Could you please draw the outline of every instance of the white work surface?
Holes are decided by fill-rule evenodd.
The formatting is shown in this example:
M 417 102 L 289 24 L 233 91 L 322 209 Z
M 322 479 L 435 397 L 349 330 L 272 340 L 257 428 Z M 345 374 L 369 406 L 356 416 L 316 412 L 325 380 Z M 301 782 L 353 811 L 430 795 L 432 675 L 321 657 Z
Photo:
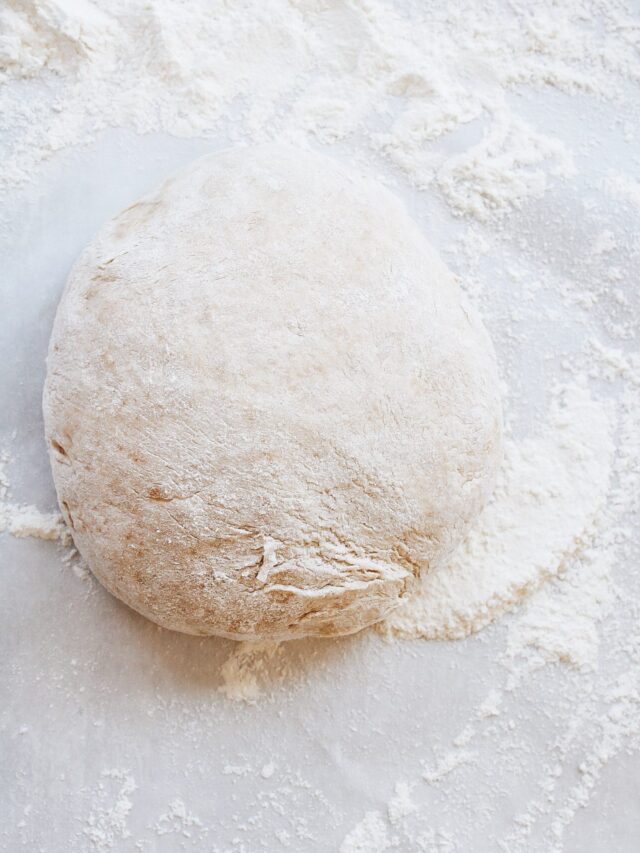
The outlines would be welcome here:
M 2 579 L 2 800 L 0 844 L 3 850 L 55 853 L 71 851 L 335 851 L 368 811 L 380 812 L 391 847 L 362 844 L 362 851 L 549 851 L 550 824 L 580 776 L 579 765 L 593 745 L 595 731 L 570 732 L 577 696 L 588 697 L 594 677 L 559 663 L 543 666 L 506 694 L 498 716 L 478 716 L 478 709 L 494 688 L 504 689 L 509 675 L 502 660 L 509 617 L 460 642 L 387 641 L 372 632 L 334 641 L 299 641 L 286 646 L 279 664 L 288 675 L 271 679 L 254 705 L 235 701 L 223 694 L 221 668 L 235 647 L 231 641 L 184 636 L 162 630 L 119 603 L 90 578 L 84 580 L 62 559 L 67 551 L 59 543 L 0 536 Z M 0 447 L 10 451 L 11 498 L 52 512 L 56 501 L 45 448 L 40 405 L 47 345 L 55 309 L 72 262 L 105 220 L 194 156 L 226 146 L 229 140 L 186 140 L 114 130 L 103 133 L 94 145 L 54 156 L 35 183 L 20 189 L 4 203 L 1 234 Z M 614 109 L 587 100 L 549 97 L 530 100 L 538 127 L 553 127 L 579 155 L 580 177 L 556 186 L 505 219 L 498 255 L 485 257 L 478 272 L 483 286 L 482 304 L 508 386 L 518 390 L 510 407 L 516 434 L 524 435 L 541 424 L 550 386 L 561 375 L 560 358 L 581 345 L 582 327 L 547 287 L 525 304 L 506 270 L 516 264 L 534 276 L 538 267 L 570 278 L 595 235 L 582 203 L 587 196 L 629 236 L 637 232 L 629 206 L 612 206 L 598 190 L 602 177 L 617 164 L 638 174 L 632 143 L 622 143 Z M 640 848 L 640 758 L 624 745 L 604 767 L 586 805 L 567 823 L 563 849 L 572 853 L 633 853 Z M 470 225 L 452 218 L 435 195 L 405 190 L 410 210 L 453 268 L 462 269 L 448 248 Z M 553 777 L 554 808 L 536 817 L 528 841 L 511 841 L 515 818 L 544 797 L 548 780 Z M 386 813 L 397 782 L 408 783 L 417 811 L 393 825 Z M 617 567 L 616 581 L 626 598 L 638 597 L 637 564 Z M 592 131 L 597 117 L 601 143 L 593 152 L 579 145 L 585 121 Z M 460 764 L 429 783 L 423 775 L 452 753 Z M 563 768 L 554 774 L 550 751 L 569 736 Z M 453 741 L 475 720 L 473 742 L 456 752 Z M 553 323 L 540 307 L 545 301 L 557 309 Z M 623 282 L 637 308 L 637 294 Z M 349 150 L 332 154 L 349 160 Z M 607 299 L 599 303 L 606 320 Z

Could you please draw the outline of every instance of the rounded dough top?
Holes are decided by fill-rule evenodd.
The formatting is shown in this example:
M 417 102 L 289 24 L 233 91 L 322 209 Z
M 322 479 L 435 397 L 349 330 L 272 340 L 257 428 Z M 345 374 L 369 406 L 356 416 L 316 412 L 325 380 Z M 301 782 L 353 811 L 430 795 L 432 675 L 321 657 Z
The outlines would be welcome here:
M 489 339 L 454 280 L 393 194 L 319 154 L 270 145 L 254 149 L 229 150 L 200 159 L 110 221 L 75 264 L 59 307 L 50 346 L 44 401 L 45 426 L 59 502 L 77 547 L 97 577 L 115 596 L 161 625 L 187 633 L 274 639 L 351 633 L 379 619 L 400 602 L 416 576 L 448 557 L 480 510 L 491 490 L 499 459 L 501 414 L 494 357 Z

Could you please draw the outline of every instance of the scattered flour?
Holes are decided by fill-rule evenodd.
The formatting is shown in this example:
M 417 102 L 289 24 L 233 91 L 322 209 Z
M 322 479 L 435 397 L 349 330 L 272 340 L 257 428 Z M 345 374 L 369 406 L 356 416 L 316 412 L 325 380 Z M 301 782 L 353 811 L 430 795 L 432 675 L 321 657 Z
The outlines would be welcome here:
M 611 609 L 615 596 L 612 577 L 613 553 L 611 549 L 607 550 L 591 546 L 580 555 L 580 563 L 572 565 L 560 581 L 553 581 L 529 602 L 523 614 L 509 627 L 508 648 L 510 654 L 515 655 L 526 649 L 535 649 L 548 661 L 560 661 L 575 667 L 595 669 L 597 665 L 600 640 L 599 624 Z
M 638 667 L 621 675 L 605 698 L 607 710 L 598 720 L 596 737 L 597 746 L 578 766 L 580 781 L 574 785 L 562 802 L 551 824 L 549 853 L 559 853 L 563 848 L 562 840 L 566 829 L 572 822 L 578 810 L 587 805 L 607 763 L 624 749 L 633 744 L 637 750 L 639 730 L 638 721 L 640 714 L 640 683 Z
M 610 196 L 621 201 L 629 203 L 640 209 L 640 182 L 632 177 L 619 174 L 613 174 L 604 179 L 604 191 Z
M 591 541 L 596 517 L 604 502 L 608 487 L 613 454 L 612 419 L 608 406 L 594 400 L 584 386 L 576 384 L 563 389 L 555 398 L 543 436 L 507 443 L 503 469 L 492 500 L 478 523 L 448 565 L 425 576 L 418 591 L 387 618 L 379 630 L 396 636 L 435 639 L 461 638 L 485 626 L 564 569 L 568 559 Z
M 392 842 L 388 834 L 387 826 L 379 812 L 371 811 L 366 814 L 361 822 L 357 824 L 345 838 L 340 847 L 340 853 L 383 853 L 392 847 Z
M 480 220 L 486 220 L 521 206 L 526 199 L 542 196 L 547 188 L 550 177 L 569 177 L 575 173 L 572 158 L 560 141 L 538 133 L 521 120 L 499 115 L 482 142 L 446 160 L 437 175 L 437 182 L 452 211 L 458 215 L 473 216 Z
M 102 779 L 94 796 L 95 805 L 84 822 L 83 833 L 92 850 L 101 851 L 107 851 L 120 846 L 120 842 L 130 837 L 131 834 L 127 826 L 127 819 L 134 804 L 130 798 L 137 786 L 133 777 L 128 771 L 116 769 L 102 771 Z M 118 787 L 114 802 L 110 806 L 105 803 L 110 797 L 110 789 L 109 780 L 114 780 Z
M 428 784 L 438 784 L 443 778 L 451 773 L 463 764 L 469 764 L 477 761 L 477 756 L 474 752 L 464 749 L 457 749 L 440 758 L 434 768 L 425 768 L 422 777 Z
M 500 708 L 502 701 L 502 696 L 499 690 L 493 689 L 482 702 L 478 710 L 479 719 L 485 719 L 489 717 L 497 717 L 500 712 Z
M 411 790 L 412 786 L 405 782 L 396 782 L 394 795 L 387 804 L 387 815 L 389 822 L 393 825 L 397 824 L 409 815 L 415 813 L 418 808 L 411 798 Z
M 159 836 L 170 834 L 178 834 L 185 838 L 191 838 L 195 835 L 200 838 L 206 834 L 206 829 L 200 819 L 189 812 L 183 800 L 179 798 L 176 798 L 169 803 L 167 811 L 161 815 L 155 827 L 156 831 Z
M 233 136 L 247 141 L 274 137 L 298 142 L 311 135 L 326 144 L 359 138 L 369 154 L 386 156 L 417 188 L 439 190 L 454 212 L 489 219 L 542 194 L 550 180 L 572 174 L 571 156 L 558 141 L 525 123 L 509 95 L 512 90 L 535 86 L 567 93 L 585 92 L 623 102 L 625 90 L 620 81 L 638 80 L 633 25 L 624 4 L 568 0 L 560 6 L 548 0 L 531 7 L 495 2 L 470 4 L 463 13 L 452 3 L 421 14 L 384 0 L 347 3 L 276 0 L 253 0 L 239 5 L 196 0 L 133 1 L 12 0 L 0 10 L 0 96 L 0 110 L 9 129 L 4 148 L 2 180 L 8 187 L 35 177 L 43 161 L 62 148 L 90 142 L 105 127 L 129 127 L 139 132 L 164 131 L 180 136 L 218 138 L 231 120 Z M 470 123 L 486 125 L 481 142 L 460 154 L 434 144 Z M 31 82 L 30 98 L 22 97 L 21 82 Z

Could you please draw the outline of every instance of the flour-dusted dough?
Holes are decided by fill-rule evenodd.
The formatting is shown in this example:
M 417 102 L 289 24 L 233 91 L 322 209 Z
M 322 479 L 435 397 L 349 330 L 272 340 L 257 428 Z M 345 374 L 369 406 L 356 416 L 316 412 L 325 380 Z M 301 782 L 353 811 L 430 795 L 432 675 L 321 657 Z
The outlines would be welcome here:
M 58 310 L 50 346 L 44 401 L 45 426 L 59 502 L 78 549 L 101 582 L 121 600 L 163 626 L 194 634 L 216 634 L 239 639 L 349 634 L 377 620 L 398 604 L 416 576 L 444 559 L 458 543 L 490 493 L 499 459 L 501 416 L 494 358 L 488 337 L 451 276 L 393 194 L 321 155 L 275 146 L 226 151 L 200 159 L 110 222 L 75 264 Z

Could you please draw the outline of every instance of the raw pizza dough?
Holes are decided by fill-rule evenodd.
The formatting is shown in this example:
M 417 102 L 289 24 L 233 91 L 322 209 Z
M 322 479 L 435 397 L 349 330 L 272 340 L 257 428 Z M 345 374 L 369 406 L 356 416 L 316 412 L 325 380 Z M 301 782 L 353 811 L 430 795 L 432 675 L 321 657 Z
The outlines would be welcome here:
M 59 502 L 78 549 L 101 582 L 117 597 L 159 624 L 180 631 L 244 639 L 349 634 L 380 619 L 401 600 L 417 576 L 447 558 L 479 512 L 492 488 L 500 454 L 501 417 L 495 363 L 490 340 L 453 279 L 393 194 L 321 155 L 277 146 L 224 151 L 199 160 L 109 222 L 76 263 L 60 303 L 51 340 L 44 398 L 45 427 Z

